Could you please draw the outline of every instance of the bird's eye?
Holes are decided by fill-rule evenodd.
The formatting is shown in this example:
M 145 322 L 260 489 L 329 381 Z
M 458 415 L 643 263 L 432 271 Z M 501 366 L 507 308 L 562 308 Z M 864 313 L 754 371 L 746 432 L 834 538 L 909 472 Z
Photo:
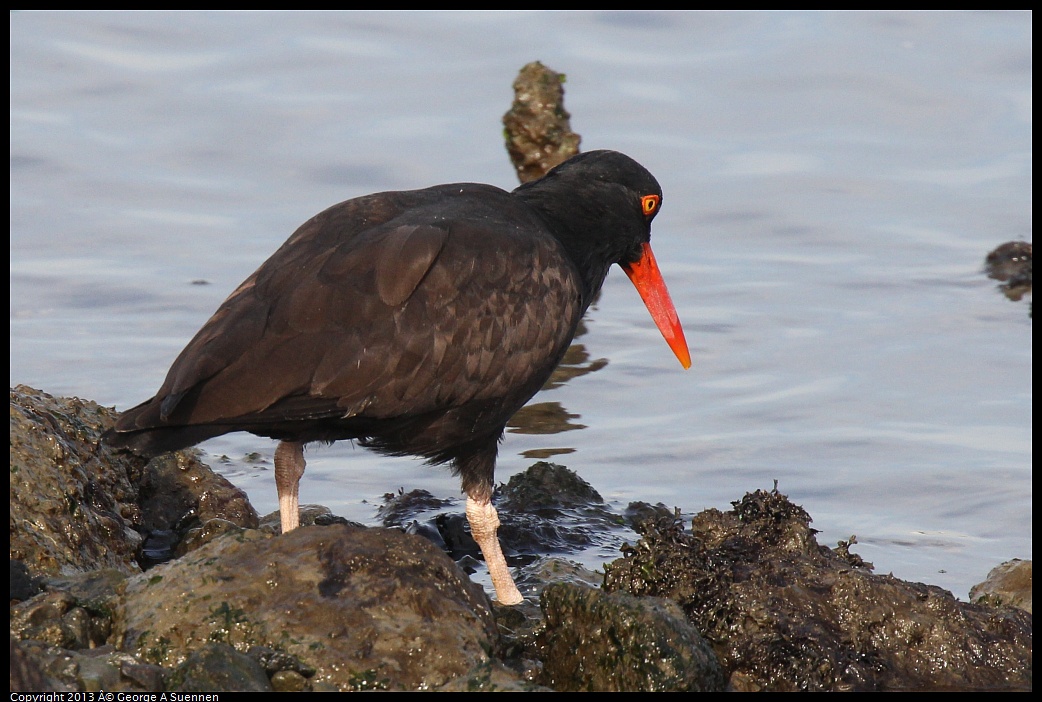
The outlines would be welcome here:
M 641 198 L 643 212 L 645 216 L 650 216 L 656 212 L 660 204 L 661 198 L 657 195 L 646 195 Z

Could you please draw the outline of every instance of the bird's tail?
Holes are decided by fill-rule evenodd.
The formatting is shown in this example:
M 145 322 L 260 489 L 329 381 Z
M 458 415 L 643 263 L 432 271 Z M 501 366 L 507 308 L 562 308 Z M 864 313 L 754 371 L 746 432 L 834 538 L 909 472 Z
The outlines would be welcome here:
M 113 448 L 124 448 L 144 457 L 152 457 L 165 453 L 183 449 L 228 432 L 228 426 L 205 424 L 193 425 L 171 424 L 163 424 L 158 413 L 158 402 L 155 398 L 124 412 L 114 426 L 101 436 L 101 443 Z
M 227 433 L 227 428 L 208 425 L 177 426 L 125 431 L 121 431 L 116 428 L 110 429 L 101 436 L 101 443 L 112 448 L 124 448 L 144 457 L 150 458 L 165 453 L 180 450 L 197 444 L 208 439 Z

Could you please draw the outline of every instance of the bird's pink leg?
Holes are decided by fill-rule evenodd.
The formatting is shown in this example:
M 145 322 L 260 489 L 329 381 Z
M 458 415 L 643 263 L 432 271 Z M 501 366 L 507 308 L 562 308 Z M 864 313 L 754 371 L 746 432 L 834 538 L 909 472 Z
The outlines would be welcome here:
M 489 496 L 478 494 L 468 494 L 466 505 L 466 515 L 471 528 L 471 532 L 485 559 L 498 600 L 503 604 L 510 605 L 520 604 L 524 599 L 515 584 L 509 570 L 497 536 L 497 531 L 500 524 L 497 512 L 492 504 Z
M 303 442 L 281 441 L 276 449 L 274 456 L 276 486 L 278 494 L 282 532 L 287 533 L 299 526 L 299 482 L 305 471 L 306 464 L 303 454 Z

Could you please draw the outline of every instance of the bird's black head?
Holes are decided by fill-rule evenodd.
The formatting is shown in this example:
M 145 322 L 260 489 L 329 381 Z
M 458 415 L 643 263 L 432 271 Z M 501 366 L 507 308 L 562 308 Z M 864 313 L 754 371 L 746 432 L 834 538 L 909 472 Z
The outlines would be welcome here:
M 538 211 L 564 246 L 586 280 L 591 295 L 599 289 L 611 265 L 617 263 L 625 265 L 635 262 L 641 256 L 641 246 L 650 240 L 651 223 L 661 206 L 662 192 L 660 185 L 650 172 L 630 157 L 616 151 L 598 150 L 577 155 L 554 168 L 542 178 L 520 186 L 513 192 Z

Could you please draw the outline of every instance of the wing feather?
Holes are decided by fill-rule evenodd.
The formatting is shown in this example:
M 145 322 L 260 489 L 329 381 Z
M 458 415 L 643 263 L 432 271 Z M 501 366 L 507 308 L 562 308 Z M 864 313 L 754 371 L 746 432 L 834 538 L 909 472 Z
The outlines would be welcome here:
M 417 415 L 503 397 L 524 402 L 542 383 L 566 349 L 581 312 L 578 275 L 551 234 L 506 193 L 488 186 L 442 186 L 430 190 L 365 197 L 335 206 L 306 223 L 225 302 L 180 355 L 152 404 L 162 404 L 162 412 L 129 411 L 120 422 L 119 431 L 157 426 L 207 424 L 256 426 L 327 417 L 381 418 Z M 458 195 L 447 217 L 444 208 L 448 190 Z

